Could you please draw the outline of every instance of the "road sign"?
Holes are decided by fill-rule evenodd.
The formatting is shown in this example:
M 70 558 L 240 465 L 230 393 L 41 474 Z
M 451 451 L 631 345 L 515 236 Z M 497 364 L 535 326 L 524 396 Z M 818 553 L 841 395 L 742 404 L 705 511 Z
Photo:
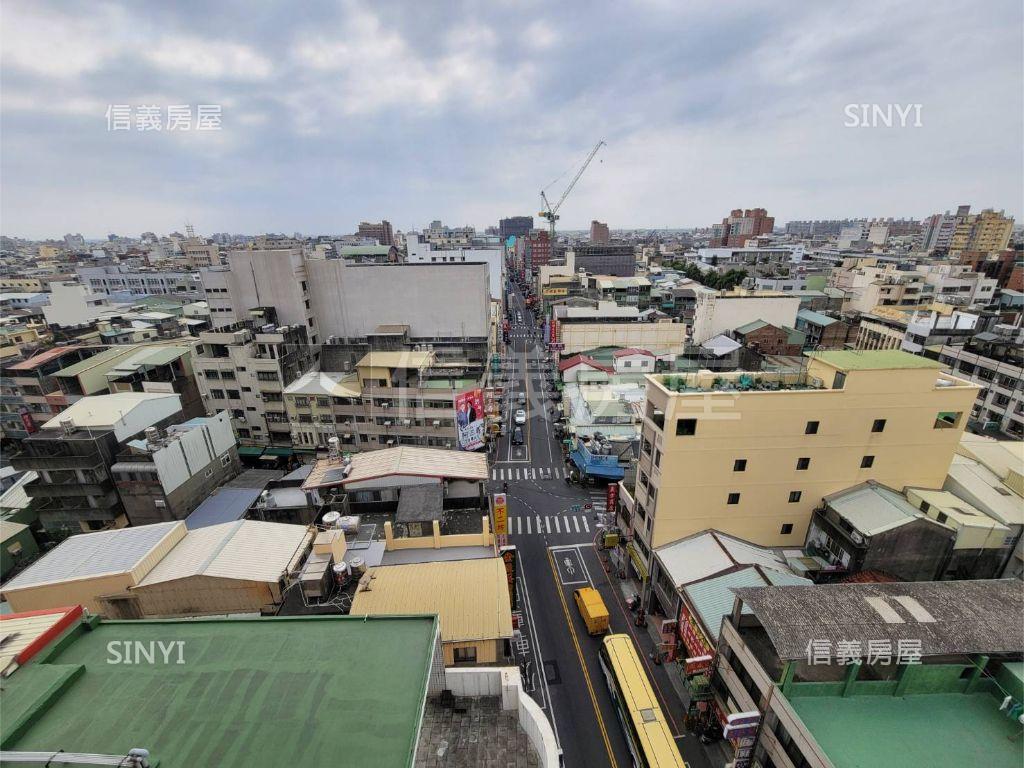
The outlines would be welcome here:
M 494 495 L 494 502 L 493 506 L 494 512 L 494 533 L 500 536 L 508 534 L 507 509 L 507 501 L 506 494 L 502 493 L 498 493 Z
M 582 509 L 581 505 L 577 504 L 574 504 L 570 506 L 569 511 L 572 513 L 579 513 Z

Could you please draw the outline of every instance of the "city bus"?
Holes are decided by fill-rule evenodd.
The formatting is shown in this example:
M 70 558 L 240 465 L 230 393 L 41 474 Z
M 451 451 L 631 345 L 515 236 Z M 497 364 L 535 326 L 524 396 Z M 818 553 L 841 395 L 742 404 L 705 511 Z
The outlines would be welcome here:
M 635 766 L 658 768 L 686 768 L 644 669 L 640 658 L 630 637 L 625 634 L 611 634 L 604 639 L 600 651 L 600 663 Z

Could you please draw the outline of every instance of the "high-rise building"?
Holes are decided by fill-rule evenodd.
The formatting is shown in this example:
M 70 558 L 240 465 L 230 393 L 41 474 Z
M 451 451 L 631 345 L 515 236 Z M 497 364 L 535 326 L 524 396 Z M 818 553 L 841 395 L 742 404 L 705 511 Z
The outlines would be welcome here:
M 592 244 L 608 244 L 610 240 L 609 226 L 606 224 L 593 219 L 590 226 L 590 232 L 589 239 Z
M 359 225 L 356 234 L 361 237 L 371 238 L 376 240 L 381 245 L 391 246 L 395 244 L 394 236 L 391 223 L 383 219 L 380 223 L 362 222 Z
M 765 546 L 802 546 L 812 512 L 825 496 L 869 480 L 900 489 L 907 487 L 941 488 L 978 392 L 978 385 L 942 372 L 944 364 L 897 350 L 868 352 L 830 351 L 811 353 L 805 371 L 702 373 L 649 375 L 636 484 L 633 489 L 623 488 L 620 521 L 636 551 L 629 553 L 649 569 L 651 549 L 711 527 Z
M 529 216 L 516 216 L 508 218 L 501 219 L 499 223 L 499 234 L 502 239 L 506 239 L 510 236 L 514 236 L 518 238 L 528 236 L 533 227 L 533 217 Z
M 992 209 L 986 209 L 977 214 L 969 214 L 959 217 L 950 242 L 949 251 L 950 256 L 957 256 L 964 252 L 972 251 L 991 253 L 1003 250 L 1008 246 L 1013 230 L 1014 218 L 1005 216 L 1003 211 L 996 212 Z
M 525 252 L 525 266 L 526 270 L 536 274 L 541 266 L 549 264 L 552 256 L 552 244 L 547 230 L 532 230 L 527 237 Z
M 583 270 L 589 274 L 628 277 L 634 276 L 636 269 L 636 253 L 633 245 L 627 243 L 603 244 L 591 244 L 580 245 L 573 248 L 576 271 Z
M 745 245 L 747 240 L 763 234 L 771 234 L 774 226 L 774 217 L 769 217 L 763 207 L 753 209 L 735 209 L 719 224 L 713 225 L 710 246 L 739 247 Z
M 212 415 L 225 410 L 229 412 L 233 429 L 240 442 L 249 445 L 291 445 L 291 436 L 283 398 L 283 390 L 296 379 L 314 367 L 316 349 L 310 345 L 305 324 L 278 326 L 273 306 L 253 310 L 253 316 L 262 313 L 262 321 L 244 320 L 231 325 L 200 334 L 193 363 L 207 412 Z

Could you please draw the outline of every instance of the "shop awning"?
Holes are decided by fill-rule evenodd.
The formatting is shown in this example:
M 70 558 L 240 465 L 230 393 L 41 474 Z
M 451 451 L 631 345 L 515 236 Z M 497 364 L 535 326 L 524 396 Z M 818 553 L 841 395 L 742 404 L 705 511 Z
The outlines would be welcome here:
M 631 562 L 643 581 L 646 581 L 648 577 L 647 569 L 632 542 L 627 544 L 627 550 L 629 554 Z
M 288 447 L 272 447 L 265 448 L 263 455 L 265 456 L 284 457 L 288 457 L 292 456 L 294 452 L 292 448 Z
M 250 457 L 255 458 L 261 456 L 264 451 L 264 447 L 254 446 L 242 446 L 238 448 L 238 453 L 240 457 Z
M 570 457 L 579 470 L 589 476 L 612 480 L 620 480 L 624 478 L 624 469 L 618 465 L 617 458 L 603 455 L 597 456 L 579 448 L 570 453 Z

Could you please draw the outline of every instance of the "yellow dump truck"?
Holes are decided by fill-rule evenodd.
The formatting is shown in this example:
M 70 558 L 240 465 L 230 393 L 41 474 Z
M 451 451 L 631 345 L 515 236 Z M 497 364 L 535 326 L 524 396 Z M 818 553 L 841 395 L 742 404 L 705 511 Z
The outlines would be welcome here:
M 590 635 L 598 635 L 609 631 L 609 613 L 598 591 L 589 587 L 575 590 L 574 597 L 576 604 Z

